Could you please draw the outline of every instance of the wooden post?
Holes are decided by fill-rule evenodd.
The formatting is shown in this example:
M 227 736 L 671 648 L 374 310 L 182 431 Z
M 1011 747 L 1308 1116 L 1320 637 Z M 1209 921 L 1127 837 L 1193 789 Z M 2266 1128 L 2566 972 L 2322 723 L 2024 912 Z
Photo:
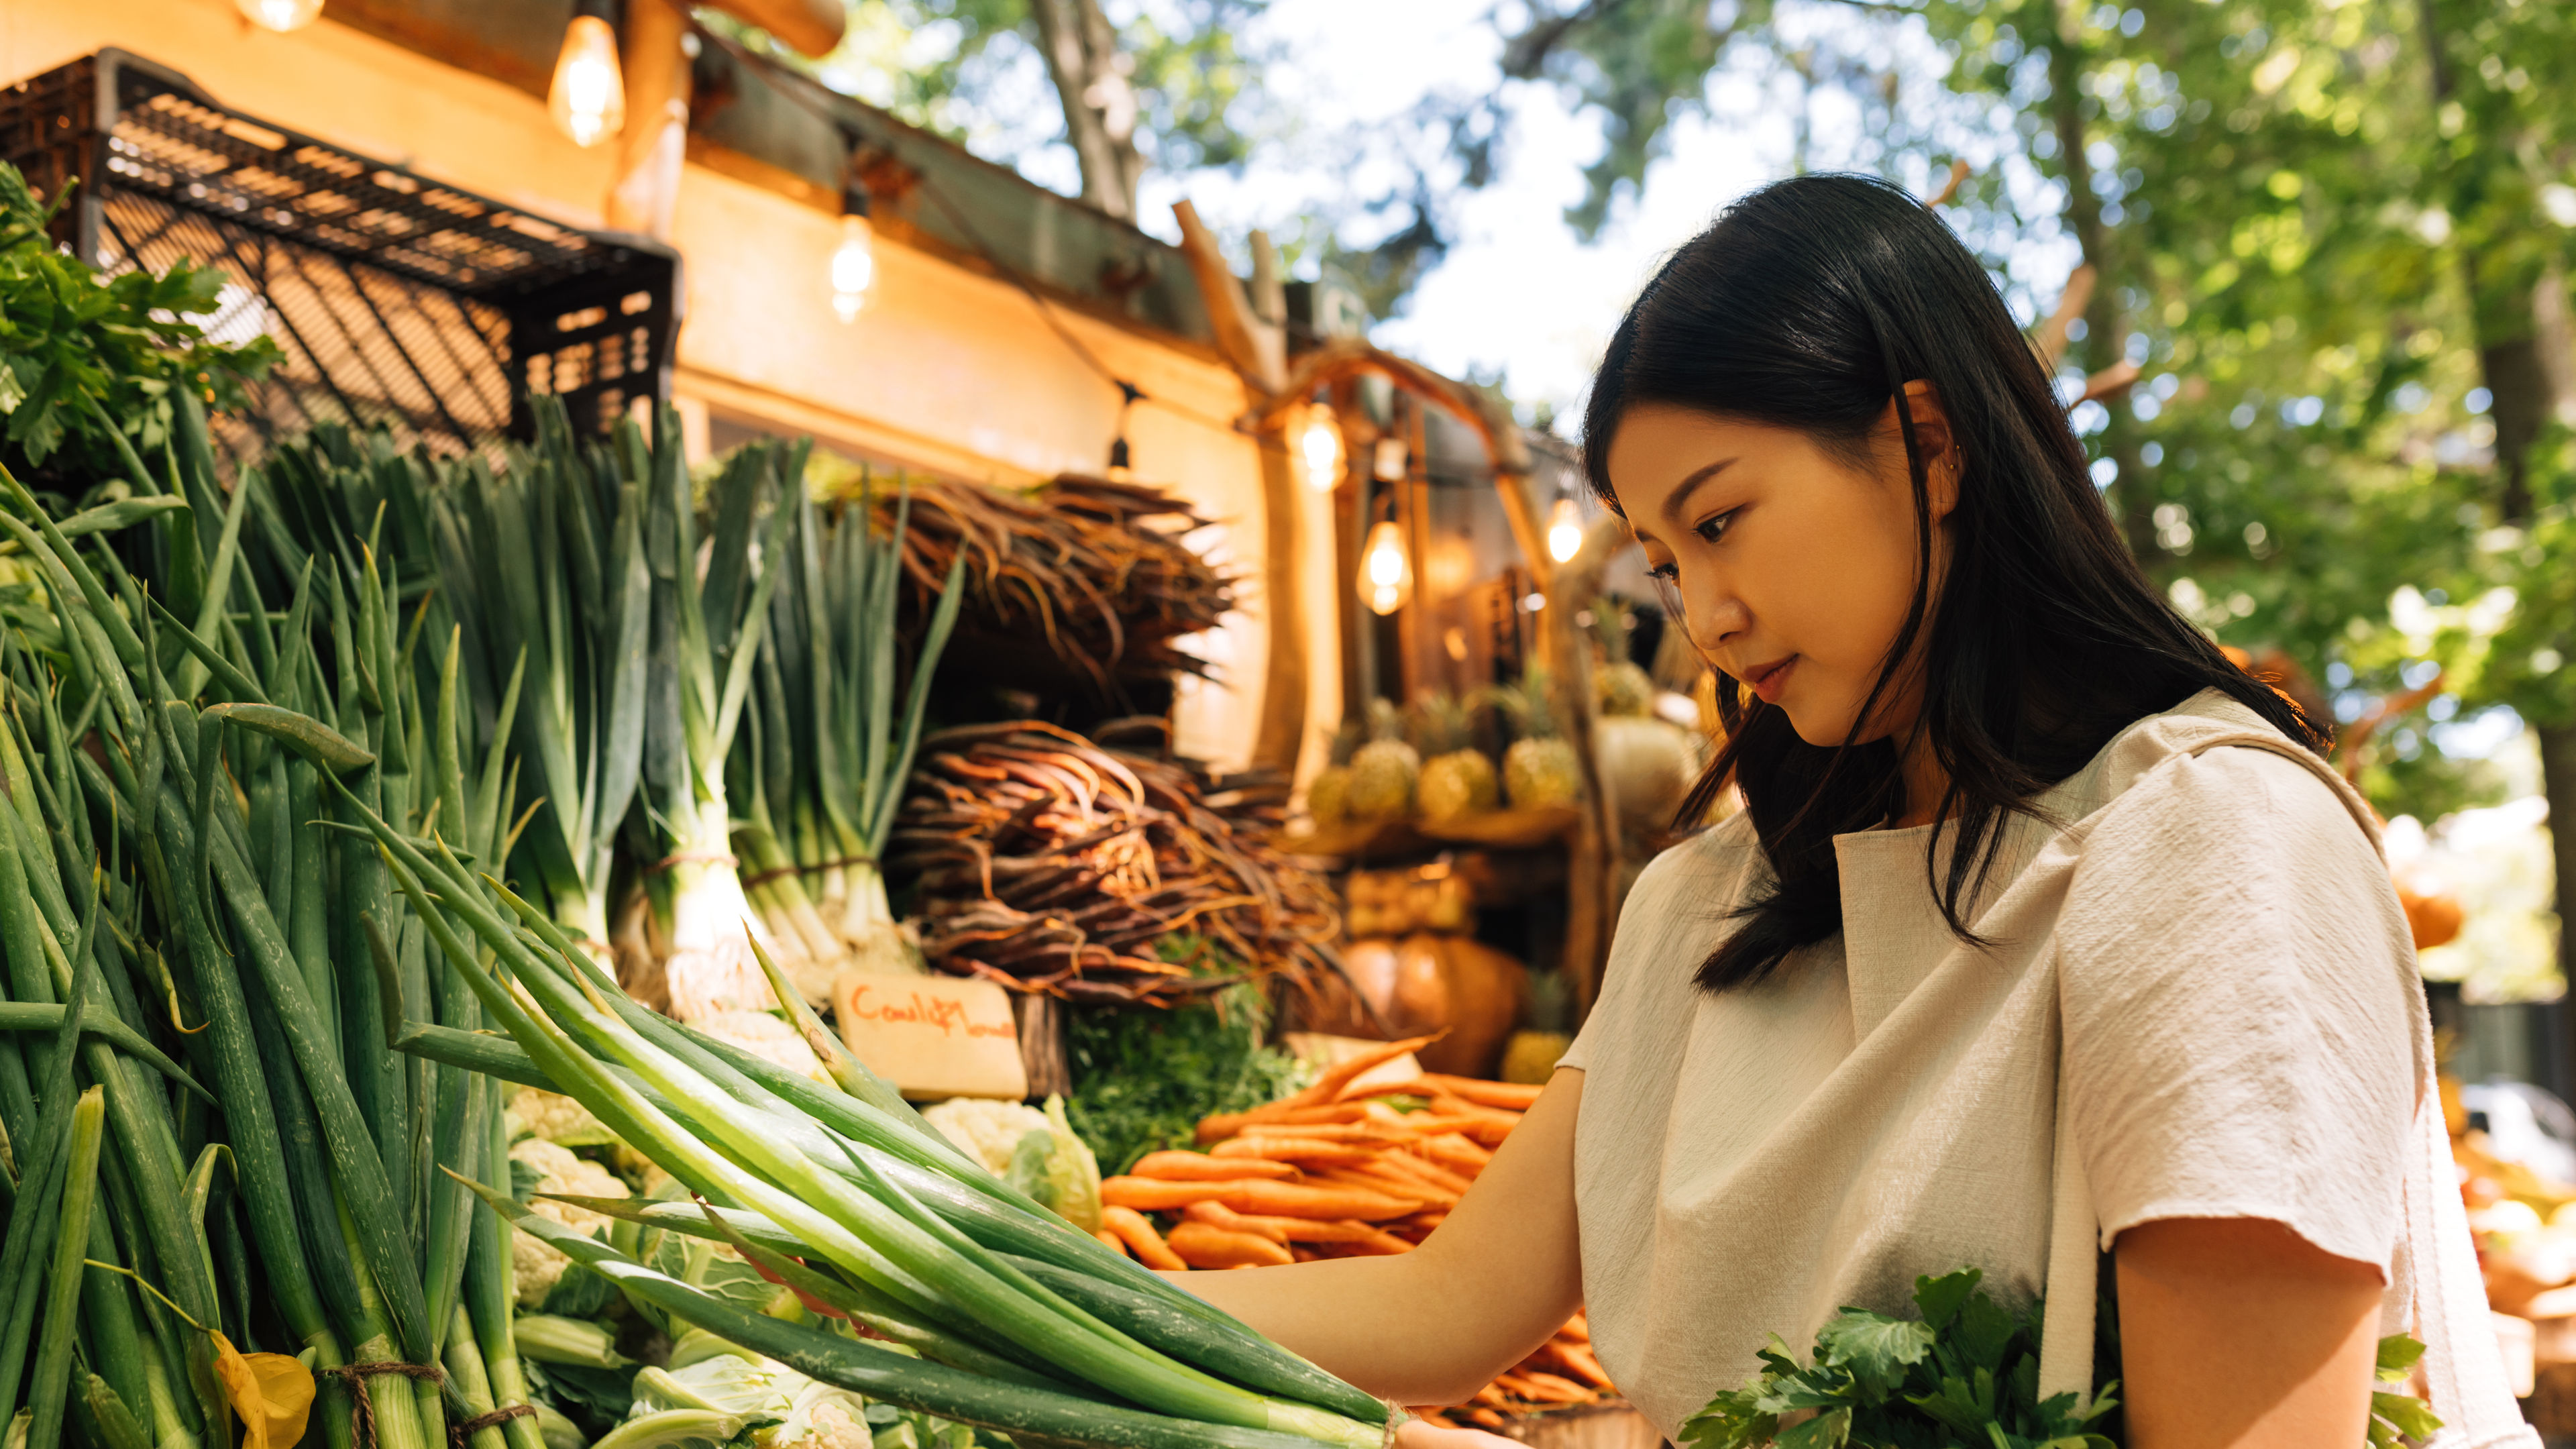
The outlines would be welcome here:
M 691 66 L 685 50 L 691 24 L 685 7 L 676 0 L 629 0 L 620 44 L 627 103 L 626 124 L 616 140 L 617 162 L 604 210 L 607 228 L 668 240 L 672 230 L 679 184 L 684 167 L 691 89 Z

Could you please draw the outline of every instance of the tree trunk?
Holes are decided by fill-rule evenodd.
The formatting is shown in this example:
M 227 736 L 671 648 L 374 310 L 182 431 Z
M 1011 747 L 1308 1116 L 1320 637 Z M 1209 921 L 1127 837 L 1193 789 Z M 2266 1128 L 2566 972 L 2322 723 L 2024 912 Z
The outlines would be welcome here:
M 1085 201 L 1112 216 L 1133 222 L 1144 162 L 1134 140 L 1140 109 L 1129 76 L 1133 60 L 1118 48 L 1117 37 L 1097 0 L 1030 0 L 1043 52 L 1067 122 L 1067 135 L 1080 163 Z
M 2576 359 L 2570 359 L 2565 273 L 2537 257 L 2516 258 L 2464 247 L 2461 263 L 2473 311 L 2483 382 L 2490 393 L 2500 521 L 2509 524 L 2527 523 L 2534 507 L 2528 476 L 2529 451 L 2553 413 L 2576 419 Z M 2571 884 L 2576 884 L 2576 721 L 2535 722 L 2553 847 L 2554 897 L 2561 922 L 2559 958 L 2563 978 L 2576 983 L 2576 929 L 2570 929 Z M 2454 20 L 2441 0 L 2425 0 L 2420 9 L 2432 97 L 2437 107 L 2454 98 L 2454 82 L 2445 40 Z M 2480 134 L 2470 154 L 2449 153 L 2444 181 L 2453 181 L 2462 166 L 2520 167 L 2511 136 Z M 2569 1014 L 2570 1032 L 2576 1032 L 2576 1014 Z
M 2085 71 L 2078 35 L 2084 7 L 2080 0 L 2053 0 L 2056 39 L 2050 50 L 2050 117 L 2059 148 L 2062 176 L 2069 190 L 2066 215 L 2085 262 L 2096 270 L 2096 284 L 2084 312 L 2086 331 L 2081 355 L 2088 373 L 2117 366 L 2125 357 L 2126 329 L 2120 306 L 2120 279 L 2115 244 L 2103 217 L 2086 146 L 2080 82 Z M 2102 402 L 2109 415 L 2100 450 L 2118 468 L 2113 501 L 2122 530 L 2134 554 L 2143 561 L 2153 558 L 2156 530 L 2135 425 L 2113 397 Z

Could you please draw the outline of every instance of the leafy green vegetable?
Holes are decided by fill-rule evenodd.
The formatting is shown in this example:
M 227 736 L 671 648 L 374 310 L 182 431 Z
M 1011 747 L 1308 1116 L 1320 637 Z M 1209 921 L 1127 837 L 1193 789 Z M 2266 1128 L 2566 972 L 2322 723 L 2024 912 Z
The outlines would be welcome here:
M 238 347 L 214 343 L 192 319 L 214 312 L 221 306 L 226 274 L 181 261 L 162 274 L 139 270 L 108 278 L 56 248 L 46 228 L 63 197 L 40 203 L 19 170 L 0 162 L 0 419 L 0 453 L 37 468 L 60 453 L 71 477 L 130 478 L 110 429 L 117 429 L 138 455 L 162 450 L 175 422 L 173 388 L 196 387 L 215 410 L 240 405 L 243 385 L 281 360 L 279 348 L 264 335 Z
M 1067 1104 L 1067 1117 L 1107 1173 L 1123 1172 L 1147 1152 L 1192 1144 L 1199 1119 L 1209 1114 L 1239 1112 L 1286 1095 L 1303 1084 L 1306 1070 L 1292 1055 L 1260 1045 L 1268 1022 L 1267 1004 L 1254 987 L 1230 986 L 1206 1004 L 1165 1009 L 1138 1006 L 1069 1012 L 1067 1047 L 1074 1089 Z
M 1939 1278 L 1918 1277 L 1915 1296 L 1921 1320 L 1901 1319 L 1845 1307 L 1819 1329 L 1812 1363 L 1802 1368 L 1776 1334 L 1760 1356 L 1766 1367 L 1741 1389 L 1721 1393 L 1684 1424 L 1678 1441 L 1688 1449 L 1745 1449 L 1774 1444 L 1786 1449 L 1839 1449 L 1848 1444 L 1883 1449 L 1947 1449 L 1963 1441 L 1999 1449 L 2117 1449 L 2117 1381 L 2104 1382 L 2089 1407 L 2079 1408 L 2072 1393 L 2039 1398 L 2036 1386 L 2044 1304 L 2015 1315 L 1979 1288 L 1980 1271 L 1968 1268 Z M 2398 1449 L 2400 1435 L 2420 1440 L 2441 1425 L 2421 1400 L 2385 1392 L 2373 1394 L 2370 1449 Z M 2423 1345 L 2402 1335 L 2381 1340 L 2377 1371 L 2383 1383 L 2402 1380 L 2423 1352 Z M 1813 1410 L 1813 1417 L 1783 1429 L 1783 1416 Z M 2115 1354 L 2116 1328 L 2105 1323 Z

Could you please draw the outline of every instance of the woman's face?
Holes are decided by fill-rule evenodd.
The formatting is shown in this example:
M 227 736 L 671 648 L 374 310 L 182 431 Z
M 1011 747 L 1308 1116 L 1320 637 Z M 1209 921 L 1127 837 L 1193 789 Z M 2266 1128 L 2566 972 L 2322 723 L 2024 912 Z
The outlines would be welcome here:
M 1847 740 L 1895 641 L 1917 590 L 1918 549 L 1915 508 L 1893 402 L 1873 434 L 1865 463 L 1831 451 L 1804 433 L 1665 404 L 1639 404 L 1626 410 L 1612 439 L 1607 462 L 1614 490 L 1654 572 L 1678 595 L 1689 636 L 1704 658 L 1786 712 L 1801 739 L 1827 747 Z M 1955 501 L 1957 472 L 1947 421 L 1927 383 L 1907 384 L 1918 444 L 1928 460 L 1934 531 L 1934 595 L 1949 550 L 1943 521 Z M 1858 740 L 1882 738 L 1911 726 L 1919 694 L 1901 671 Z

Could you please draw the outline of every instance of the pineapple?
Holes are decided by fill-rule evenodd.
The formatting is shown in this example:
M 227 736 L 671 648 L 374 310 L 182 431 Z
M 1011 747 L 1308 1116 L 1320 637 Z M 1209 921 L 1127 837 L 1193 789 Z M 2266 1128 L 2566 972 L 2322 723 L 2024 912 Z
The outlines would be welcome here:
M 1561 970 L 1534 971 L 1529 975 L 1527 1002 L 1521 1027 L 1508 1039 L 1499 1075 L 1506 1082 L 1540 1085 L 1548 1081 L 1562 1055 L 1571 1046 L 1571 993 Z
M 1463 814 L 1493 810 L 1498 799 L 1497 778 L 1492 762 L 1473 746 L 1473 715 L 1469 706 L 1444 690 L 1424 694 L 1415 706 L 1413 728 L 1416 746 L 1427 759 L 1422 768 L 1417 794 L 1420 814 L 1426 821 L 1441 822 Z
M 1336 828 L 1346 821 L 1352 757 L 1364 738 L 1361 727 L 1354 723 L 1345 723 L 1332 737 L 1329 747 L 1328 764 L 1308 785 L 1307 810 L 1317 831 Z
M 1607 597 L 1596 598 L 1591 607 L 1595 637 L 1603 659 L 1592 671 L 1596 712 L 1606 717 L 1643 716 L 1652 712 L 1657 688 L 1648 672 L 1629 660 L 1630 633 L 1633 628 L 1633 611 L 1627 603 Z
M 1421 767 L 1419 752 L 1401 737 L 1401 714 L 1389 701 L 1376 698 L 1369 706 L 1371 740 L 1352 756 L 1346 813 L 1353 820 L 1373 822 L 1401 819 L 1411 814 Z
M 1502 773 L 1505 797 L 1513 808 L 1522 809 L 1572 805 L 1581 793 L 1581 768 L 1572 744 L 1559 737 L 1556 719 L 1548 698 L 1546 671 L 1533 665 L 1517 685 L 1496 690 L 1492 696 L 1520 736 L 1505 754 Z

